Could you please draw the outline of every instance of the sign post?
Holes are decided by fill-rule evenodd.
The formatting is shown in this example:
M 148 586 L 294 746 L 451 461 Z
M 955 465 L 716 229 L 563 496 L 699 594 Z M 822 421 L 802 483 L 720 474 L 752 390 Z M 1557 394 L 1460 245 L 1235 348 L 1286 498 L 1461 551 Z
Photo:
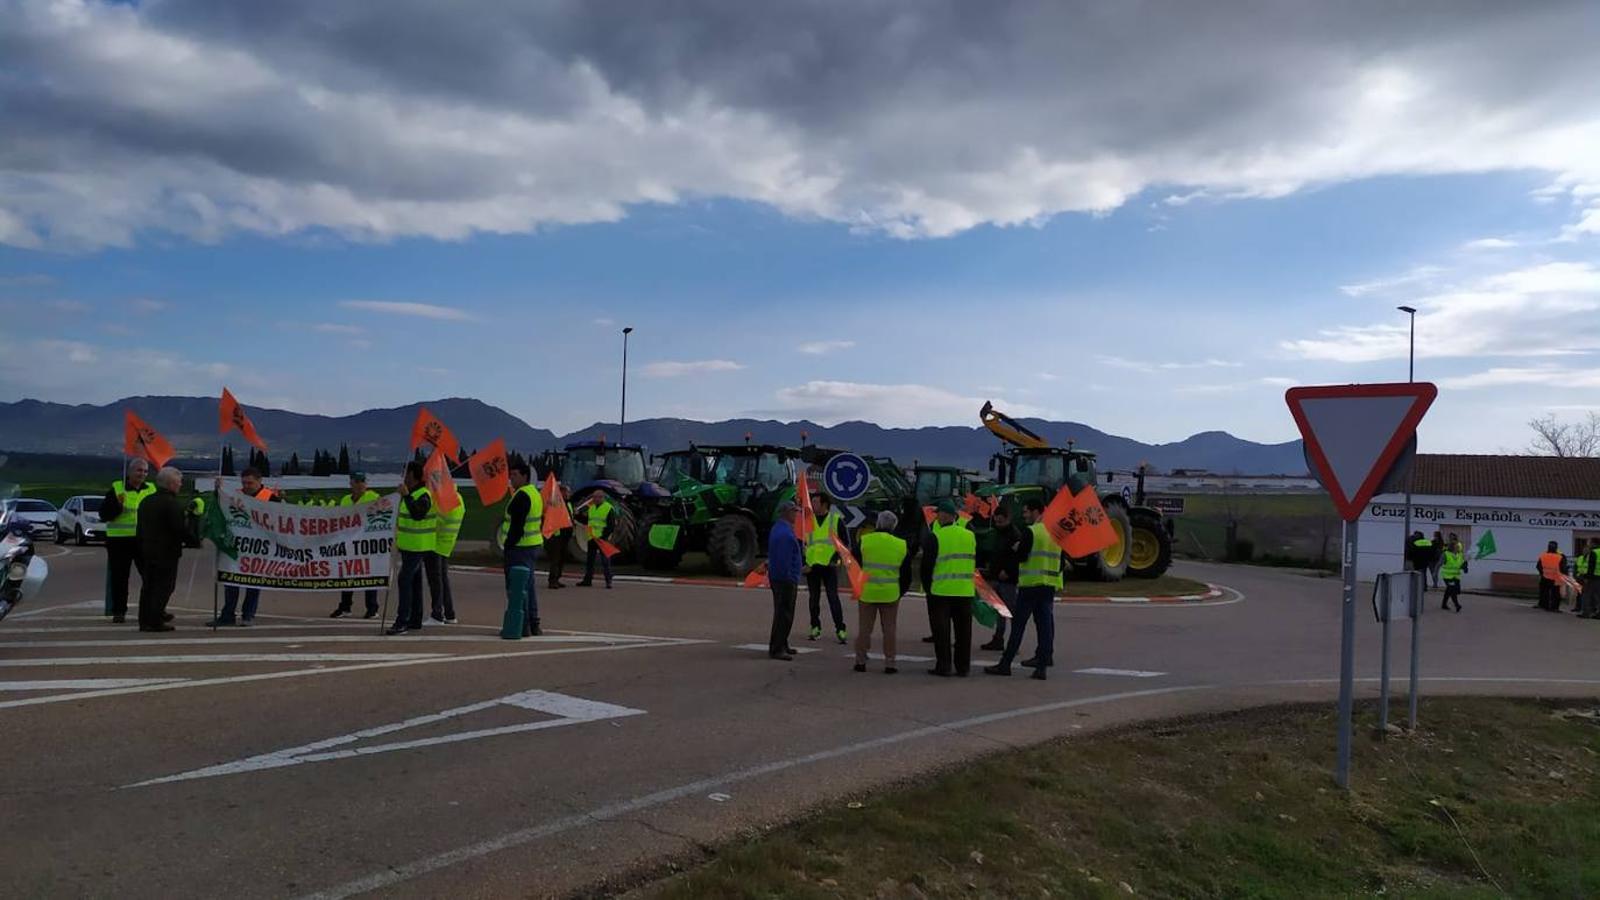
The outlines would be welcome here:
M 1336 780 L 1341 788 L 1348 788 L 1352 729 L 1355 604 L 1360 514 L 1410 441 L 1422 417 L 1438 394 L 1432 383 L 1383 384 L 1297 387 L 1287 390 L 1285 399 L 1303 438 L 1312 473 L 1327 490 L 1344 523 L 1341 560 L 1343 574 Z

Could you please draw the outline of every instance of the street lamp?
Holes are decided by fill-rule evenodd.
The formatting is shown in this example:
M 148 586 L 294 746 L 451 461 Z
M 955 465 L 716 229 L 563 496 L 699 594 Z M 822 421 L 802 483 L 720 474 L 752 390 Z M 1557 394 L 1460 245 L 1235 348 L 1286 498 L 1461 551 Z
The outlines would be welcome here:
M 619 426 L 619 445 L 625 441 L 626 407 L 627 370 L 628 344 L 628 338 L 634 329 L 630 326 L 622 328 L 623 342 L 621 397 L 621 408 Z
M 1408 712 L 1409 726 L 1414 733 L 1417 726 L 1418 702 L 1418 662 L 1420 650 L 1420 617 L 1424 603 L 1414 596 L 1413 601 L 1417 603 L 1417 616 L 1413 619 L 1411 633 L 1410 683 L 1408 697 Z M 1410 547 L 1412 520 L 1412 511 L 1415 463 L 1414 458 L 1407 472 L 1404 535 L 1405 546 Z M 1415 317 L 1417 310 L 1409 306 L 1400 306 L 1396 308 L 1409 316 L 1408 383 L 1414 381 L 1415 337 Z M 1384 646 L 1384 668 L 1388 666 L 1387 631 Z M 1387 696 L 1385 696 L 1382 720 L 1387 722 Z M 1424 592 L 1426 588 L 1426 573 L 1422 576 Z
M 1408 314 L 1410 321 L 1410 333 L 1408 363 L 1408 382 L 1414 382 L 1415 329 L 1415 319 L 1416 309 L 1409 306 L 1400 306 L 1396 309 Z

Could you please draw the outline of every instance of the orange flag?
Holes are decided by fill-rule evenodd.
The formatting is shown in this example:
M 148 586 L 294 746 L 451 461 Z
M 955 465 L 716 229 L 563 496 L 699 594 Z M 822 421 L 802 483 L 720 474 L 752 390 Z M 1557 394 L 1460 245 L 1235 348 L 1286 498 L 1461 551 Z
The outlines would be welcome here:
M 965 497 L 964 510 L 968 516 L 987 518 L 991 517 L 998 504 L 998 498 L 981 498 L 969 492 Z
M 162 467 L 175 456 L 175 451 L 169 442 L 130 409 L 126 409 L 125 415 L 124 456 L 146 458 L 158 468 Z
M 994 590 L 983 577 L 981 573 L 975 573 L 975 585 L 978 597 L 986 604 L 993 608 L 999 615 L 1005 618 L 1012 618 L 1013 614 Z
M 460 459 L 460 445 L 453 433 L 436 417 L 424 407 L 421 407 L 413 427 L 409 449 L 414 450 L 425 441 L 442 451 L 453 461 Z
M 547 538 L 562 530 L 573 528 L 573 522 L 568 512 L 566 501 L 562 496 L 553 472 L 547 475 L 541 494 L 544 501 L 544 514 L 542 528 L 543 535 Z
M 241 406 L 228 389 L 224 386 L 219 407 L 219 433 L 225 434 L 234 429 L 238 429 L 248 442 L 264 453 L 269 449 L 258 433 Z
M 601 552 L 609 559 L 615 556 L 620 552 L 619 548 L 607 541 L 601 538 L 596 537 L 592 539 L 597 543 Z
M 440 512 L 450 512 L 461 505 L 461 499 L 449 470 L 449 465 L 446 461 L 444 452 L 441 448 L 431 454 L 424 466 L 424 474 L 426 485 L 432 494 L 435 504 Z
M 802 514 L 801 523 L 804 530 L 800 535 L 803 544 L 815 530 L 817 524 L 810 496 L 808 481 L 805 469 L 802 465 L 797 473 L 796 484 L 796 503 Z
M 848 547 L 835 533 L 832 540 L 847 574 L 853 597 L 859 601 L 865 584 L 865 575 L 858 562 Z
M 499 501 L 509 490 L 509 464 L 503 439 L 498 439 L 471 456 L 467 462 L 470 473 L 478 490 L 481 503 L 486 506 Z
M 758 567 L 748 573 L 743 582 L 743 587 L 748 588 L 757 588 L 770 587 L 768 576 L 768 572 L 767 563 L 762 562 Z
M 1065 485 L 1046 508 L 1042 520 L 1054 540 L 1071 557 L 1080 558 L 1092 555 L 1116 543 L 1118 536 L 1091 485 L 1087 485 L 1079 494 L 1073 496 Z
M 932 504 L 922 507 L 925 520 L 925 524 L 932 525 L 936 517 L 936 508 Z

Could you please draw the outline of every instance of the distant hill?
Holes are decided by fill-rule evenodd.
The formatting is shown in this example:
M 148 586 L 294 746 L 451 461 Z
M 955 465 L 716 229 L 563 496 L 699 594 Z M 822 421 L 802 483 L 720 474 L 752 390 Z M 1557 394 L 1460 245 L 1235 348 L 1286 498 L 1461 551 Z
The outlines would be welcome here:
M 598 423 L 567 436 L 534 427 L 496 407 L 472 399 L 449 398 L 334 417 L 251 407 L 250 416 L 271 446 L 275 463 L 297 450 L 304 461 L 314 449 L 335 449 L 343 443 L 369 461 L 392 461 L 406 457 L 409 430 L 419 407 L 425 405 L 451 427 L 466 447 L 478 448 L 501 436 L 513 450 L 535 451 L 604 435 L 613 442 L 625 435 L 614 423 Z M 857 420 L 828 427 L 805 421 L 787 423 L 770 420 L 738 419 L 712 423 L 662 417 L 627 423 L 625 439 L 657 453 L 691 444 L 741 443 L 747 434 L 760 443 L 799 445 L 803 431 L 811 443 L 892 457 L 908 467 L 913 460 L 983 469 L 1001 443 L 982 427 L 885 428 Z M 219 444 L 216 397 L 135 397 L 102 406 L 60 404 L 29 400 L 0 404 L 0 450 L 97 455 L 121 453 L 121 409 L 129 407 L 168 437 L 181 454 L 214 458 Z M 1130 469 L 1146 462 L 1158 470 L 1201 469 L 1222 474 L 1305 474 L 1305 464 L 1299 441 L 1261 445 L 1218 431 L 1203 432 L 1173 443 L 1151 445 L 1076 423 L 1023 419 L 1028 427 L 1059 446 L 1073 439 L 1078 447 L 1098 453 L 1103 468 Z M 230 438 L 237 451 L 245 445 L 236 433 Z

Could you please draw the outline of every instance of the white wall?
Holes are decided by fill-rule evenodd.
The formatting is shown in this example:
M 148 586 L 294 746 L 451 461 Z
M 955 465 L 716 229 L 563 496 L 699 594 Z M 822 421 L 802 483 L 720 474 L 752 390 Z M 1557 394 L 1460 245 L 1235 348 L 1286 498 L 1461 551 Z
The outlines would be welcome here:
M 1488 589 L 1492 572 L 1534 573 L 1537 556 L 1546 550 L 1548 541 L 1557 540 L 1563 553 L 1572 556 L 1576 537 L 1600 536 L 1600 501 L 1554 501 L 1530 498 L 1450 497 L 1415 495 L 1412 504 L 1412 531 L 1423 531 L 1429 538 L 1436 529 L 1448 536 L 1454 530 L 1460 533 L 1469 557 L 1469 572 L 1462 578 L 1464 590 Z M 1357 573 L 1360 580 L 1372 580 L 1378 573 L 1402 571 L 1403 565 L 1405 496 L 1396 493 L 1376 497 L 1362 513 Z M 1492 531 L 1498 552 L 1486 560 L 1471 560 L 1473 547 L 1485 531 Z

